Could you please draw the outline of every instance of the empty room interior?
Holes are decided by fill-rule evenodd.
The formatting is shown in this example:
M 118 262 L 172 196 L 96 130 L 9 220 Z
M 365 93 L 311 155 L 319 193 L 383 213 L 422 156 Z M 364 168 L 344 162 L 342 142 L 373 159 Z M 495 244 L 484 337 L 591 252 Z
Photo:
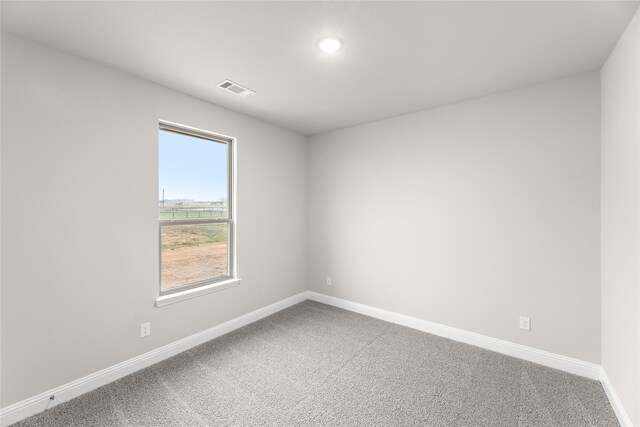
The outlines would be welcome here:
M 0 425 L 5 426 L 546 426 L 640 426 L 640 14 L 638 1 L 1 1 L 0 278 Z

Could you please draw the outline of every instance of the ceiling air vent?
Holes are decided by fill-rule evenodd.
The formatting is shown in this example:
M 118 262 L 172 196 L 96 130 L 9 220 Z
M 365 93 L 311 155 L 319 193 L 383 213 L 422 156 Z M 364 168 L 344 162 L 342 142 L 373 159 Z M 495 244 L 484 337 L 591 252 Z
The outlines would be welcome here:
M 255 94 L 256 92 L 229 80 L 225 80 L 220 82 L 217 86 L 223 89 L 231 92 L 235 94 L 243 97 L 247 97 Z

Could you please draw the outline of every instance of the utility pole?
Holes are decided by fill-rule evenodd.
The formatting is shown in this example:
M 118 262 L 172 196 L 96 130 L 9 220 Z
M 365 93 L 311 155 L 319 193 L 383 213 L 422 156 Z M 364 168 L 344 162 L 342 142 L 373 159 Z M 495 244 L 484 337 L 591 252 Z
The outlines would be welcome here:
M 165 190 L 163 187 L 162 198 L 162 207 L 164 210 L 165 204 Z

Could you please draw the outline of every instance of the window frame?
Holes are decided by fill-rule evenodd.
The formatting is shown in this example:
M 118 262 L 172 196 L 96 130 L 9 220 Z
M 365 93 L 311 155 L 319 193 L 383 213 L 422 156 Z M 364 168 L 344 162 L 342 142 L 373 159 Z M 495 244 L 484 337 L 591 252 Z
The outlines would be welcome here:
M 238 282 L 236 266 L 236 234 L 235 155 L 236 139 L 231 137 L 208 131 L 159 119 L 158 132 L 166 131 L 206 140 L 227 145 L 227 185 L 227 218 L 215 218 L 171 219 L 164 220 L 157 218 L 158 222 L 159 239 L 158 243 L 159 253 L 159 297 L 156 301 L 157 306 L 162 300 L 166 305 L 171 297 L 180 297 L 177 301 L 198 294 L 194 293 L 204 287 L 209 292 L 228 288 Z M 227 244 L 227 275 L 199 281 L 187 284 L 166 290 L 162 290 L 162 227 L 170 226 L 208 224 L 227 224 L 228 229 Z

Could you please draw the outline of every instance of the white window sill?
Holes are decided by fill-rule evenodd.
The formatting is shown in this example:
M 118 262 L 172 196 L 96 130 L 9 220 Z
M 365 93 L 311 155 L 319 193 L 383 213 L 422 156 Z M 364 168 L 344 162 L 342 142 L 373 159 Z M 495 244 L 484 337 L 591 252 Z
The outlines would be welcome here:
M 215 292 L 237 286 L 240 282 L 240 278 L 231 279 L 202 286 L 166 295 L 159 296 L 155 302 L 155 307 L 161 307 L 181 301 L 199 296 L 213 292 Z

